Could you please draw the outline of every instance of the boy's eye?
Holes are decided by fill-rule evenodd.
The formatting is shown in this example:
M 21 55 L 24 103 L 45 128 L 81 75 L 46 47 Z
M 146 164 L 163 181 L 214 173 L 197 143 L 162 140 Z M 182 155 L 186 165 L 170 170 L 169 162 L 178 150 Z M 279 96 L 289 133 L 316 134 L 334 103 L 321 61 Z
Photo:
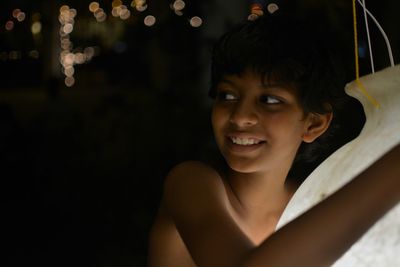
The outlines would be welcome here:
M 237 98 L 233 93 L 227 92 L 219 92 L 217 97 L 218 97 L 219 100 L 223 100 L 227 101 L 236 100 Z
M 261 102 L 267 104 L 279 104 L 283 102 L 278 98 L 270 95 L 269 95 L 265 95 L 261 97 Z

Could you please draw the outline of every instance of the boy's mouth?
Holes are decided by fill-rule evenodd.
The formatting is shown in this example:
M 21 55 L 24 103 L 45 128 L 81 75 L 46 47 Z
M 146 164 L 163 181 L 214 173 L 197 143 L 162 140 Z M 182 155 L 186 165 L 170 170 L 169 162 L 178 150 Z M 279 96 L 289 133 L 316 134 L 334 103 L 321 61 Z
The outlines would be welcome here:
M 242 135 L 229 135 L 226 137 L 230 140 L 231 144 L 243 146 L 253 146 L 258 145 L 262 143 L 265 143 L 265 140 L 263 140 L 254 136 L 245 135 L 241 134 Z
M 230 137 L 230 139 L 234 144 L 247 146 L 251 145 L 255 145 L 260 143 L 263 141 L 258 139 L 252 138 L 246 138 L 234 137 Z

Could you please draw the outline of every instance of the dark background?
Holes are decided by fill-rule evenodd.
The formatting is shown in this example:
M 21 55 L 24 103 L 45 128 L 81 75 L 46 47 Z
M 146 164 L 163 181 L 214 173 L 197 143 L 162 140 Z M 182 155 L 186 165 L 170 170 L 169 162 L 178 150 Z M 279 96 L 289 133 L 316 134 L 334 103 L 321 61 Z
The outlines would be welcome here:
M 219 35 L 249 15 L 249 0 L 187 0 L 182 16 L 177 16 L 169 7 L 171 1 L 149 0 L 147 11 L 139 12 L 130 6 L 131 1 L 122 1 L 131 11 L 131 17 L 125 21 L 111 16 L 111 1 L 98 1 L 108 16 L 106 22 L 97 22 L 88 8 L 90 1 L 58 1 L 50 0 L 34 1 L 10 0 L 0 2 L 0 212 L 1 223 L 0 238 L 4 257 L 0 257 L 0 266 L 145 266 L 147 251 L 147 236 L 160 199 L 163 178 L 171 167 L 182 160 L 207 158 L 215 149 L 209 123 L 209 110 L 211 103 L 207 96 L 209 72 L 209 54 L 211 45 Z M 351 0 L 277 1 L 283 8 L 290 8 L 304 14 L 318 14 L 337 31 L 339 43 L 347 57 L 350 76 L 354 73 Z M 64 3 L 77 10 L 74 30 L 70 35 L 75 51 L 80 51 L 85 47 L 95 47 L 97 52 L 91 61 L 75 66 L 75 85 L 66 87 L 59 62 L 58 9 Z M 399 58 L 400 39 L 398 9 L 399 1 L 388 0 L 384 1 L 367 1 L 367 5 L 386 31 L 391 42 L 395 60 Z M 390 65 L 384 40 L 369 19 L 376 71 Z M 370 73 L 363 20 L 360 16 L 359 23 L 360 60 L 361 74 Z M 34 36 L 30 30 L 34 14 L 40 14 L 41 33 Z M 20 23 L 11 15 L 15 7 L 26 13 L 26 19 Z M 204 20 L 200 28 L 191 27 L 188 21 L 193 16 L 199 16 Z M 143 24 L 144 17 L 151 14 L 157 18 L 156 24 L 150 28 Z M 9 19 L 15 22 L 14 28 L 8 32 L 4 26 Z

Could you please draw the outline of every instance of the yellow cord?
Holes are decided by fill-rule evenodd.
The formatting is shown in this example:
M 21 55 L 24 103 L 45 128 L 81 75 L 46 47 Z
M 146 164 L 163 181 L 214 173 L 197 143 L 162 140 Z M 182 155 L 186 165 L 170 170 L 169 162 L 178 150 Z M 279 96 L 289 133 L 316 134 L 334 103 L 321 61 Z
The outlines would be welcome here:
M 380 106 L 379 102 L 372 97 L 367 91 L 363 84 L 361 82 L 359 78 L 359 64 L 358 45 L 357 26 L 356 7 L 356 0 L 353 0 L 353 19 L 354 35 L 354 39 L 355 59 L 356 83 L 358 87 L 359 87 L 361 91 L 373 105 L 377 108 L 381 107 Z

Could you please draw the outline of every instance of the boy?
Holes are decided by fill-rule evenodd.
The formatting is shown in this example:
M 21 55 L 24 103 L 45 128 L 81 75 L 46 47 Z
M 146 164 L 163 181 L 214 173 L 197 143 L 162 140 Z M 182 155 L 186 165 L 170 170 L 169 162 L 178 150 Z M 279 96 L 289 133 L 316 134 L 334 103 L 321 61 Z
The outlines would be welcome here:
M 221 165 L 198 162 L 184 162 L 173 168 L 166 178 L 162 203 L 150 237 L 149 266 L 204 266 L 208 267 L 261 266 L 325 266 L 331 264 L 339 257 L 377 220 L 400 200 L 400 169 L 396 164 L 400 156 L 400 146 L 395 148 L 338 192 L 275 233 L 276 225 L 286 205 L 304 177 L 301 166 L 318 164 L 325 154 L 324 150 L 336 128 L 336 114 L 340 114 L 340 104 L 346 97 L 343 92 L 344 84 L 335 73 L 337 69 L 329 53 L 324 39 L 313 30 L 310 24 L 274 14 L 243 23 L 223 36 L 213 49 L 212 74 L 210 96 L 215 98 L 212 113 L 212 124 L 216 142 L 225 162 Z

